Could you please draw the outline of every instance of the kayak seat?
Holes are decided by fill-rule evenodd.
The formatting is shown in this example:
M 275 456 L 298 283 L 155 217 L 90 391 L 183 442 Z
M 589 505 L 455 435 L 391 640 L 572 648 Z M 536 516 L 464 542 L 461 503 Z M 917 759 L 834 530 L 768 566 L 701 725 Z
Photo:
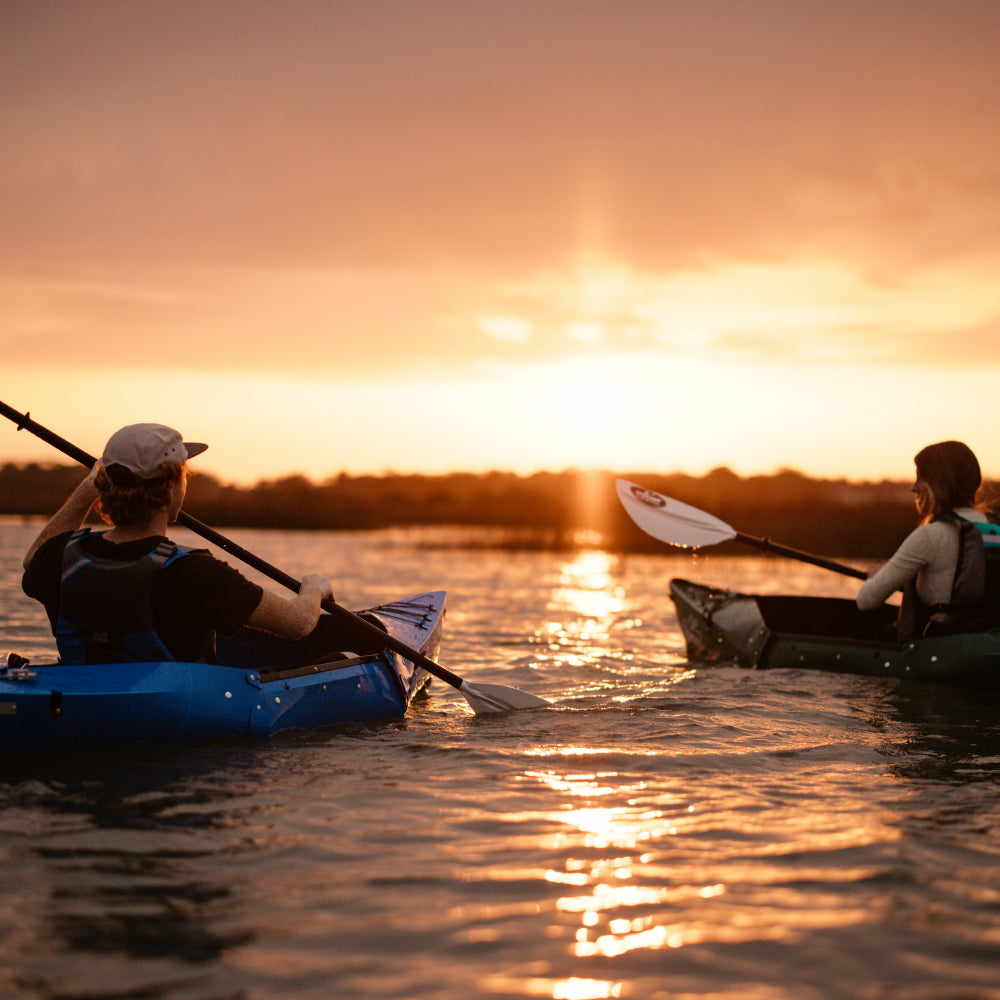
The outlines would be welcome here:
M 839 640 L 850 639 L 881 644 L 896 644 L 897 607 L 885 604 L 872 611 L 861 611 L 852 599 L 765 595 L 755 597 L 765 625 L 772 633 L 825 638 Z
M 330 615 L 322 615 L 315 629 L 310 635 L 298 640 L 289 640 L 257 629 L 243 628 L 232 637 L 217 636 L 216 661 L 221 664 L 262 671 L 272 668 L 299 667 L 336 660 L 345 656 L 366 656 L 380 654 L 384 648 L 383 644 L 363 630 Z M 381 632 L 385 628 L 378 622 Z

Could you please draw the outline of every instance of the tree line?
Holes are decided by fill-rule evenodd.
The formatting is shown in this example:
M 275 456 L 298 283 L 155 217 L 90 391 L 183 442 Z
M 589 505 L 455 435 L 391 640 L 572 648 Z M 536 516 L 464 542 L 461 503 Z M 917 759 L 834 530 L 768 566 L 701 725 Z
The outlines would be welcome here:
M 371 530 L 409 526 L 450 525 L 489 529 L 489 544 L 535 548 L 571 548 L 592 543 L 619 552 L 672 552 L 636 528 L 617 502 L 614 473 L 569 470 L 526 475 L 497 471 L 479 474 L 354 476 L 344 473 L 318 483 L 298 474 L 245 486 L 222 483 L 211 474 L 195 473 L 190 479 L 186 509 L 204 523 L 221 528 L 242 527 L 293 530 Z M 683 474 L 623 473 L 623 477 L 717 516 L 741 532 L 831 557 L 886 558 L 915 525 L 916 517 L 908 484 L 890 482 L 857 484 L 839 480 L 816 480 L 789 469 L 770 475 L 743 478 L 722 467 L 698 478 Z M 49 515 L 58 508 L 82 477 L 78 466 L 5 463 L 0 469 L 0 515 Z M 747 548 L 727 543 L 733 553 Z

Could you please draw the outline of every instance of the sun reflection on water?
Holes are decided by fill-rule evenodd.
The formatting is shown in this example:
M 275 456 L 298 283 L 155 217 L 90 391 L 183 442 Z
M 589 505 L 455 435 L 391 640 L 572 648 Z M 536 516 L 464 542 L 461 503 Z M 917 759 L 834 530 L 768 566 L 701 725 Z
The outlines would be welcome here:
M 574 558 L 562 567 L 558 585 L 553 591 L 549 606 L 551 610 L 567 612 L 602 622 L 623 610 L 625 606 L 623 588 L 616 580 L 612 572 L 619 558 L 601 550 L 588 550 L 577 553 Z
M 624 587 L 616 575 L 619 558 L 599 550 L 579 551 L 561 567 L 547 606 L 550 616 L 535 636 L 552 657 L 569 666 L 585 666 L 603 658 L 615 656 L 618 644 L 612 640 L 612 630 L 624 628 L 622 621 L 628 611 Z
M 676 949 L 703 940 L 703 929 L 677 917 L 680 908 L 693 901 L 706 901 L 725 894 L 726 886 L 718 881 L 701 884 L 663 884 L 651 875 L 659 859 L 657 844 L 681 834 L 693 822 L 694 806 L 687 803 L 682 795 L 660 789 L 653 809 L 647 799 L 648 783 L 611 770 L 539 768 L 524 772 L 524 779 L 535 781 L 562 797 L 565 806 L 547 815 L 565 831 L 556 834 L 552 845 L 564 859 L 560 868 L 552 867 L 543 872 L 547 883 L 566 887 L 567 893 L 556 900 L 554 913 L 561 921 L 552 927 L 552 937 L 569 937 L 567 946 L 573 958 L 612 958 L 638 950 Z M 594 759 L 613 751 L 590 747 L 567 747 L 554 750 L 537 749 L 535 757 Z M 554 985 L 551 997 L 612 996 L 616 993 L 556 993 Z M 612 989 L 613 983 L 586 980 L 596 989 Z M 564 980 L 559 989 L 571 990 Z M 602 806 L 601 799 L 613 800 Z
M 620 703 L 645 698 L 679 682 L 685 675 L 686 657 L 679 629 L 675 641 L 663 642 L 663 627 L 645 628 L 649 608 L 640 606 L 630 582 L 631 574 L 622 557 L 599 549 L 582 549 L 558 565 L 545 606 L 546 616 L 534 629 L 532 640 L 537 664 L 573 674 L 578 698 L 597 696 Z M 662 615 L 662 602 L 656 605 L 658 615 Z M 632 682 L 630 688 L 622 685 L 625 678 Z M 666 579 L 662 585 L 666 594 Z
M 537 747 L 523 752 L 532 761 L 518 779 L 538 789 L 546 804 L 528 815 L 546 830 L 534 845 L 544 859 L 530 874 L 553 891 L 542 893 L 546 938 L 562 945 L 562 964 L 554 961 L 550 978 L 528 975 L 519 995 L 576 1000 L 633 995 L 629 981 L 601 978 L 604 963 L 623 959 L 653 978 L 675 963 L 697 962 L 702 948 L 712 944 L 795 940 L 805 933 L 852 924 L 872 917 L 864 907 L 843 907 L 834 890 L 817 897 L 817 888 L 830 878 L 828 854 L 856 850 L 861 843 L 893 843 L 899 836 L 877 811 L 869 816 L 857 815 L 844 827 L 833 804 L 829 823 L 798 817 L 794 805 L 777 809 L 753 787 L 726 780 L 714 795 L 663 764 L 664 752 L 630 746 L 627 756 L 610 744 Z M 870 866 L 835 865 L 836 880 L 870 881 L 876 873 Z M 706 837 L 731 841 L 732 851 L 721 859 L 706 847 Z M 797 883 L 810 887 L 810 904 L 804 904 Z M 837 786 L 828 789 L 830 803 L 837 803 Z
M 619 981 L 574 977 L 556 980 L 537 977 L 524 980 L 500 975 L 490 975 L 480 981 L 480 987 L 491 992 L 515 994 L 519 996 L 547 998 L 554 1000 L 614 1000 L 624 996 L 623 983 Z

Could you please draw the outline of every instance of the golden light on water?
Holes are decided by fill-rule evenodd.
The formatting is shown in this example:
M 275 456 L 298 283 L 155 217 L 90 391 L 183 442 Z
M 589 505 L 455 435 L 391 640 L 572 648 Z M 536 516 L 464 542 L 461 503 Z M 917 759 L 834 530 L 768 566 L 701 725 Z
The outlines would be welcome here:
M 685 674 L 677 668 L 684 662 L 680 634 L 676 648 L 662 646 L 637 654 L 643 643 L 642 628 L 643 616 L 629 599 L 628 574 L 620 557 L 599 549 L 583 549 L 559 566 L 547 605 L 548 618 L 535 631 L 538 659 L 562 666 L 592 669 L 576 675 L 580 680 L 579 694 L 606 689 L 613 681 L 616 685 L 615 701 L 627 701 L 678 682 Z M 636 686 L 633 691 L 625 692 L 619 683 L 623 675 L 635 677 Z M 582 475 L 579 490 L 582 503 L 589 494 L 587 477 Z M 650 662 L 663 666 L 650 673 Z
M 624 590 L 613 575 L 612 570 L 618 562 L 618 558 L 602 551 L 583 551 L 576 554 L 572 560 L 563 565 L 557 586 L 553 590 L 549 605 L 550 610 L 577 616 L 576 628 L 590 635 L 606 635 L 608 626 L 613 617 L 625 609 Z
M 479 987 L 492 992 L 514 994 L 527 997 L 551 998 L 551 1000 L 614 1000 L 623 996 L 623 985 L 621 981 L 571 977 L 556 980 L 537 977 L 522 979 L 497 975 L 491 975 L 480 981 Z
M 608 653 L 611 647 L 610 631 L 614 622 L 626 607 L 623 589 L 611 573 L 617 559 L 604 551 L 581 551 L 562 566 L 548 605 L 551 616 L 537 635 L 552 656 L 574 666 L 585 665 Z
M 716 882 L 699 885 L 636 884 L 635 876 L 654 862 L 653 845 L 680 832 L 685 817 L 691 817 L 695 807 L 684 804 L 681 795 L 659 795 L 661 808 L 651 808 L 645 800 L 647 784 L 612 771 L 532 769 L 524 776 L 569 799 L 565 809 L 550 813 L 549 819 L 567 829 L 556 836 L 554 846 L 566 857 L 562 869 L 550 868 L 543 873 L 546 882 L 576 890 L 556 899 L 556 913 L 573 917 L 579 923 L 568 946 L 575 958 L 614 957 L 636 950 L 674 949 L 703 938 L 701 930 L 682 921 L 664 921 L 664 907 L 690 900 L 709 900 L 725 893 L 726 885 Z M 566 758 L 599 756 L 613 752 L 604 748 L 572 747 L 551 751 L 538 750 L 537 756 Z M 554 988 L 551 997 L 594 994 L 555 993 Z M 599 805 L 601 798 L 613 798 L 615 804 Z M 572 800 L 587 800 L 578 806 Z
M 842 907 L 832 892 L 827 906 L 815 906 L 815 887 L 830 875 L 823 860 L 789 866 L 789 859 L 854 849 L 862 842 L 892 843 L 900 834 L 880 811 L 857 817 L 848 830 L 831 818 L 830 828 L 816 826 L 815 814 L 805 823 L 792 808 L 776 811 L 763 805 L 754 790 L 726 780 L 712 792 L 673 782 L 667 771 L 654 780 L 642 757 L 662 757 L 663 751 L 629 748 L 634 773 L 600 763 L 619 759 L 622 750 L 609 745 L 577 745 L 534 749 L 526 755 L 538 764 L 524 770 L 520 780 L 538 785 L 552 801 L 551 808 L 529 814 L 533 821 L 546 820 L 550 830 L 539 837 L 538 850 L 560 860 L 536 870 L 534 876 L 559 893 L 541 909 L 552 914 L 546 937 L 564 944 L 566 957 L 591 973 L 601 969 L 591 963 L 639 953 L 668 953 L 707 942 L 779 941 L 865 919 L 863 911 Z M 620 996 L 618 979 L 531 976 L 521 987 L 525 996 L 583 998 Z M 717 857 L 701 848 L 706 832 L 732 837 L 738 853 Z M 873 871 L 838 866 L 836 879 L 870 880 Z M 797 884 L 812 885 L 812 903 L 805 905 Z M 830 787 L 831 817 L 837 810 L 837 788 Z

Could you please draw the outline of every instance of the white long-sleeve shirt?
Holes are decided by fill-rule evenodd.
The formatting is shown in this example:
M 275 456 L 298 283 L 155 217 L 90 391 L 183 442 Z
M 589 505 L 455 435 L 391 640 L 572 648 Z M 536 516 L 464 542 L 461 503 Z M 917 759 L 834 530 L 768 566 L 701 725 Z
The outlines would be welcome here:
M 947 603 L 950 599 L 959 553 L 959 527 L 954 521 L 934 521 L 918 527 L 906 538 L 888 562 L 862 585 L 855 599 L 860 610 L 872 610 L 885 602 L 895 591 L 900 590 L 915 576 L 918 596 L 928 605 Z M 954 510 L 955 514 L 969 521 L 987 522 L 986 516 L 974 508 L 964 507 Z

